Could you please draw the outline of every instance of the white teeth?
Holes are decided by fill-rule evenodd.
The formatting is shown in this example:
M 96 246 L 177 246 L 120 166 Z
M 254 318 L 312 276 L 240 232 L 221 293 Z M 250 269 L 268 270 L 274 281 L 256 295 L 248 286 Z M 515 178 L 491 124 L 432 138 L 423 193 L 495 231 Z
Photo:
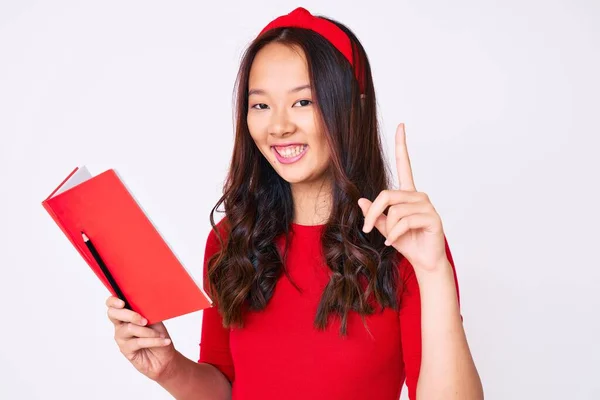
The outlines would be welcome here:
M 301 145 L 299 146 L 289 147 L 282 149 L 277 149 L 276 147 L 276 150 L 281 156 L 285 158 L 289 158 L 297 156 L 302 153 L 306 145 Z

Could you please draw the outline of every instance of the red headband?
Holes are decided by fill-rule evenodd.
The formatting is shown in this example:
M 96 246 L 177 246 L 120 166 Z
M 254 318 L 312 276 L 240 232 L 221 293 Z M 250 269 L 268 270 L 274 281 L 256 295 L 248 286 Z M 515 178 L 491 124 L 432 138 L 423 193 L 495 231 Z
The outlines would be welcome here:
M 345 58 L 349 61 L 355 72 L 356 77 L 359 83 L 361 92 L 364 92 L 364 84 L 360 72 L 360 68 L 356 68 L 354 65 L 352 44 L 350 39 L 343 30 L 342 30 L 335 24 L 323 18 L 313 16 L 309 11 L 302 7 L 299 7 L 288 14 L 278 17 L 272 21 L 265 27 L 262 30 L 258 36 L 269 30 L 282 27 L 294 27 L 308 29 L 313 31 L 321 35 L 343 54 Z

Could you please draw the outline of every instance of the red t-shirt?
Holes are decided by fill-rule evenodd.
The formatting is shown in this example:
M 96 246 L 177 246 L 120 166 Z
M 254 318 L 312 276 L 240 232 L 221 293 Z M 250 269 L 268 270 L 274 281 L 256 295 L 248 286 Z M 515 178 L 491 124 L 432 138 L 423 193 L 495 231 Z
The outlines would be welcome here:
M 400 310 L 396 311 L 387 308 L 382 312 L 365 317 L 370 334 L 365 328 L 359 314 L 351 312 L 348 317 L 346 338 L 339 336 L 339 323 L 331 324 L 326 331 L 319 331 L 312 325 L 322 292 L 329 280 L 328 270 L 320 246 L 320 234 L 325 225 L 309 226 L 293 224 L 287 266 L 293 281 L 303 290 L 300 294 L 283 273 L 277 284 L 272 297 L 263 311 L 244 313 L 244 327 L 227 329 L 222 327 L 222 320 L 216 306 L 203 311 L 199 362 L 213 364 L 232 382 L 232 400 L 281 400 L 357 399 L 398 400 L 402 386 L 406 380 L 410 399 L 416 399 L 416 389 L 421 359 L 420 293 L 413 267 L 405 260 L 399 264 L 399 278 L 403 280 L 404 290 L 400 296 Z M 212 230 L 207 240 L 204 262 L 205 275 L 207 258 L 218 251 L 219 241 Z M 452 257 L 446 242 L 448 258 L 454 268 Z

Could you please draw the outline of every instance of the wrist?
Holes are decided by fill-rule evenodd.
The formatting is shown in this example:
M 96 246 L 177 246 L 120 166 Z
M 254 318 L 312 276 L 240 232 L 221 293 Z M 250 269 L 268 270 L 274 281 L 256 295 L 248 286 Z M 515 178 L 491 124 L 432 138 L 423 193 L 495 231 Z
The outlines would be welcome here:
M 458 293 L 452 265 L 449 261 L 441 262 L 435 269 L 427 270 L 418 270 L 415 267 L 415 275 L 419 286 L 422 306 L 441 314 L 448 316 L 454 314 L 460 319 L 460 308 L 458 300 Z
M 434 267 L 422 268 L 417 265 L 413 266 L 417 280 L 420 282 L 430 280 L 437 280 L 447 278 L 449 277 L 453 279 L 453 270 L 452 266 L 447 258 L 445 258 L 436 263 Z
M 166 364 L 160 373 L 155 377 L 154 381 L 161 385 L 166 385 L 176 377 L 181 371 L 184 364 L 185 358 L 178 350 L 174 350 L 171 358 L 166 361 Z

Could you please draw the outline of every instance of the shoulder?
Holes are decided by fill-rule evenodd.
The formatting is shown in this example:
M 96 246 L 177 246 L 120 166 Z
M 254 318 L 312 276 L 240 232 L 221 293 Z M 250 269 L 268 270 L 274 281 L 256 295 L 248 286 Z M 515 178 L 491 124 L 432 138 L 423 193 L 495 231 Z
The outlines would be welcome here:
M 420 298 L 420 293 L 418 283 L 413 266 L 405 257 L 401 256 L 401 258 L 397 265 L 397 274 L 398 272 L 397 281 L 397 293 L 401 308 L 406 301 L 406 298 Z
M 228 219 L 226 216 L 216 223 L 213 229 L 212 225 L 208 236 L 207 241 L 212 243 L 214 242 L 218 242 L 217 231 L 222 239 L 226 239 L 228 235 L 229 229 L 229 224 Z
M 212 224 L 206 240 L 206 255 L 209 256 L 215 253 L 220 250 L 221 246 L 221 241 L 225 242 L 227 239 L 229 230 L 227 217 L 226 216 L 216 223 L 213 229 Z

